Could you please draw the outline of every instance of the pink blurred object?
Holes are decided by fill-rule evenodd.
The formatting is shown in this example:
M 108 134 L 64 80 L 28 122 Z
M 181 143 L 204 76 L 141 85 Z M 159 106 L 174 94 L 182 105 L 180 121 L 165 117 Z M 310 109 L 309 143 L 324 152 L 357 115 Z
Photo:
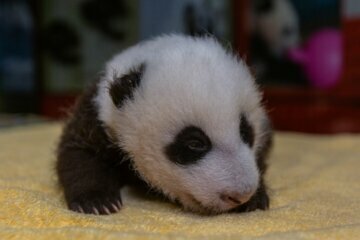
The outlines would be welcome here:
M 341 76 L 343 64 L 343 46 L 342 37 L 340 31 L 333 29 L 324 29 L 315 33 L 309 38 L 304 47 L 291 49 L 288 53 L 288 57 L 293 61 L 300 64 L 302 67 L 311 84 L 315 87 L 323 89 L 334 86 Z

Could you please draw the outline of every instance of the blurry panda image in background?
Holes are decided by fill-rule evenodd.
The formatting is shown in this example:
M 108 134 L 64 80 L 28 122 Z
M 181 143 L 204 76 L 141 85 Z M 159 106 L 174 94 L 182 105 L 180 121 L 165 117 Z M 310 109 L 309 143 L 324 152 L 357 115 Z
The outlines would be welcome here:
M 291 2 L 287 0 L 257 0 L 252 2 L 251 20 L 249 21 L 252 25 L 250 27 L 251 31 L 250 48 L 250 61 L 259 82 L 264 84 L 299 85 L 306 85 L 306 81 L 300 68 L 286 58 L 287 50 L 298 46 L 300 42 L 299 21 L 297 14 Z

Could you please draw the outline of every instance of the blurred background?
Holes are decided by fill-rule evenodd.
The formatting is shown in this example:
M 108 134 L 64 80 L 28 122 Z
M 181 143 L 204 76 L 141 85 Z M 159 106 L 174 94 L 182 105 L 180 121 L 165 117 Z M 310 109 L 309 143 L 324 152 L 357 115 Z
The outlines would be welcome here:
M 105 61 L 123 49 L 140 41 L 165 33 L 179 32 L 193 36 L 213 35 L 228 48 L 232 49 L 245 59 L 264 92 L 264 102 L 268 109 L 275 128 L 279 130 L 316 133 L 360 132 L 360 1 L 354 0 L 173 0 L 0 0 L 0 128 L 23 124 L 61 119 L 65 116 L 66 109 L 71 106 L 86 84 L 93 80 L 102 69 Z

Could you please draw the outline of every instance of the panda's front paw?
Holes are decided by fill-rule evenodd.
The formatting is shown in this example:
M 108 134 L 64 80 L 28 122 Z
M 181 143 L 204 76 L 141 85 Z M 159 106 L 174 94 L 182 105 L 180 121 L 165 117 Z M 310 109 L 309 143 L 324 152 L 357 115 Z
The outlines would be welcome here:
M 269 207 L 270 200 L 268 195 L 265 189 L 261 189 L 253 195 L 249 201 L 243 204 L 237 208 L 236 207 L 235 212 L 249 212 L 254 211 L 257 209 L 263 210 L 267 210 Z
M 118 212 L 122 206 L 122 202 L 121 198 L 120 193 L 112 194 L 101 192 L 94 191 L 96 192 L 91 192 L 80 195 L 67 202 L 70 209 L 76 212 L 88 214 L 106 215 Z

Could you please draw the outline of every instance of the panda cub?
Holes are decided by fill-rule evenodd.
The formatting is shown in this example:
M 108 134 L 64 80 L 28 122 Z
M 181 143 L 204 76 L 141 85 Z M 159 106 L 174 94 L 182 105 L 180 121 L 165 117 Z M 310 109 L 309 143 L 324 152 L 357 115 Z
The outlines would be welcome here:
M 166 35 L 141 43 L 122 52 L 109 61 L 102 76 L 80 97 L 63 131 L 57 151 L 57 172 L 69 209 L 78 212 L 92 214 L 108 214 L 118 212 L 123 206 L 119 190 L 125 185 L 137 185 L 161 194 L 170 200 L 178 203 L 186 210 L 204 214 L 216 214 L 226 212 L 241 212 L 269 208 L 269 199 L 263 177 L 266 169 L 266 160 L 271 143 L 271 130 L 267 116 L 261 104 L 261 96 L 248 69 L 240 59 L 223 49 L 217 41 L 209 37 L 197 38 L 179 35 Z

